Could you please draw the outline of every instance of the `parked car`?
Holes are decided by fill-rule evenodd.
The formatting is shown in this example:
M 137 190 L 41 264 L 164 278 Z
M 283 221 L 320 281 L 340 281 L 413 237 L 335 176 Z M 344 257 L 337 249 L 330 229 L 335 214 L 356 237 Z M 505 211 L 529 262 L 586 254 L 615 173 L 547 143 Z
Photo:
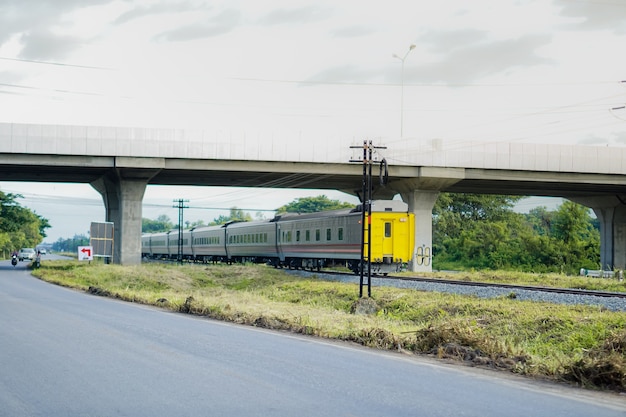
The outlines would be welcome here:
M 22 248 L 18 253 L 18 258 L 20 261 L 27 260 L 32 260 L 35 258 L 36 254 L 34 248 Z

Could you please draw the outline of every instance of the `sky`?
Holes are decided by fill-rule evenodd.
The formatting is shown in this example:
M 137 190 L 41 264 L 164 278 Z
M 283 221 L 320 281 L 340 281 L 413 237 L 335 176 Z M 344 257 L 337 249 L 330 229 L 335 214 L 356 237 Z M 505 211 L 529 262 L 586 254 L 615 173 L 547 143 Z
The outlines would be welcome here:
M 217 132 L 288 139 L 294 135 L 359 142 L 370 138 L 388 146 L 398 142 L 440 139 L 464 147 L 476 141 L 580 144 L 588 146 L 626 146 L 626 0 L 391 0 L 384 2 L 348 0 L 1 0 L 0 9 L 0 122 L 198 129 Z M 255 212 L 274 209 L 296 198 L 324 194 L 332 198 L 356 203 L 355 197 L 327 190 L 270 190 L 148 186 L 144 200 L 144 217 L 151 218 L 164 214 L 176 220 L 179 212 L 171 206 L 174 198 L 190 199 L 185 219 L 209 222 L 234 206 Z M 101 196 L 88 185 L 0 183 L 0 191 L 22 193 L 21 203 L 51 221 L 47 242 L 88 231 L 90 221 L 105 221 Z

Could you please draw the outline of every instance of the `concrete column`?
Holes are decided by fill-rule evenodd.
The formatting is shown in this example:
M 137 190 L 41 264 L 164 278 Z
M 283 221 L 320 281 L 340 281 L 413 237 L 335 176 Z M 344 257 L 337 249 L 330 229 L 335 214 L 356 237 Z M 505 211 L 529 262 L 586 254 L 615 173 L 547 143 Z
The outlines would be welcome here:
M 432 214 L 433 208 L 440 191 L 424 190 L 416 190 L 408 192 L 401 192 L 402 199 L 408 204 L 409 211 L 415 215 L 415 245 L 413 255 L 413 259 L 409 267 L 414 272 L 432 272 Z
M 155 173 L 154 171 L 144 172 L 139 176 L 137 170 L 130 175 L 119 169 L 114 169 L 108 174 L 91 183 L 92 187 L 102 195 L 106 213 L 106 221 L 114 223 L 114 238 L 113 263 L 127 265 L 136 265 L 141 263 L 142 204 L 142 200 L 149 180 Z
M 583 198 L 579 197 L 570 199 L 593 209 L 600 223 L 600 234 L 601 238 L 600 247 L 600 267 L 604 270 L 622 270 L 626 269 L 626 199 L 622 196 L 614 196 L 588 197 Z
M 622 270 L 626 269 L 626 206 L 622 204 L 611 207 L 592 207 L 600 223 L 600 231 L 601 239 L 600 256 L 601 268 L 604 270 Z

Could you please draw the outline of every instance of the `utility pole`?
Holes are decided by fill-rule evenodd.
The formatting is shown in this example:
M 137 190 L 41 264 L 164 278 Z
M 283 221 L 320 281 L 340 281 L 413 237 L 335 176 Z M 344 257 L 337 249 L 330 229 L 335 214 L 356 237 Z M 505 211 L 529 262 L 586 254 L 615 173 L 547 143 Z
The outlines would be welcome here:
M 363 289 L 365 278 L 365 269 L 367 269 L 367 286 L 368 290 L 367 295 L 371 298 L 371 227 L 373 186 L 372 181 L 372 169 L 374 149 L 386 149 L 386 147 L 374 146 L 371 140 L 364 140 L 362 145 L 363 153 L 362 160 L 350 160 L 350 162 L 363 162 L 362 196 L 361 194 L 362 209 L 361 223 L 362 223 L 361 243 L 360 278 L 359 297 L 363 297 Z M 386 167 L 386 160 L 381 161 L 381 170 L 384 162 Z M 351 146 L 350 148 L 355 149 L 362 148 L 357 146 Z M 367 244 L 367 256 L 365 248 Z
M 183 240 L 182 236 L 183 226 L 183 208 L 189 208 L 188 204 L 187 206 L 183 204 L 190 201 L 188 200 L 180 199 L 176 200 L 176 199 L 172 201 L 179 204 L 172 207 L 179 209 L 178 222 L 178 229 L 177 252 L 177 262 L 182 265 L 183 258 L 182 260 L 183 252 Z

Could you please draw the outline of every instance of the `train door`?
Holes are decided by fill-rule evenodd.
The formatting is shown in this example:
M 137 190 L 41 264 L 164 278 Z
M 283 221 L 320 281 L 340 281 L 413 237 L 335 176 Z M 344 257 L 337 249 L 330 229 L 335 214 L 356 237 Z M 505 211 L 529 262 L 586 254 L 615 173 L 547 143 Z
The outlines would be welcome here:
M 379 260 L 376 262 L 379 262 L 386 258 L 390 258 L 393 259 L 394 247 L 394 233 L 393 218 L 383 213 L 379 213 L 373 212 L 371 222 L 367 220 L 368 225 L 371 229 L 371 252 L 372 260 Z M 365 252 L 363 256 L 367 256 L 367 248 L 364 248 Z M 368 237 L 366 232 L 365 239 L 367 243 Z
M 285 260 L 282 246 L 281 227 L 281 226 L 277 221 L 276 226 L 275 232 L 276 242 L 276 250 L 278 257 L 279 261 L 282 262 Z

